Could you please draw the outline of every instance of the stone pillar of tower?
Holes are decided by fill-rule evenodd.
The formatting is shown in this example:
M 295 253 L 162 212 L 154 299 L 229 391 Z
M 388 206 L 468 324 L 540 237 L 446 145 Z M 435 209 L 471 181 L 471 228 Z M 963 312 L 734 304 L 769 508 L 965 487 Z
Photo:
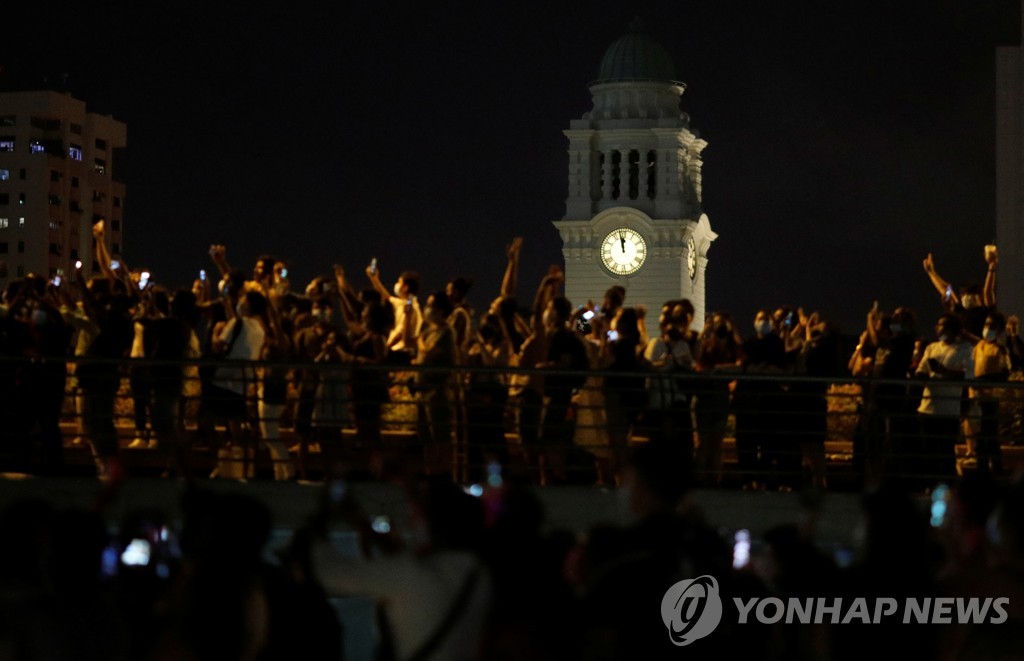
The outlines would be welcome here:
M 617 284 L 626 288 L 626 305 L 644 305 L 655 316 L 665 301 L 688 297 L 695 306 L 697 329 L 704 321 L 707 251 L 716 237 L 702 208 L 702 152 L 707 143 L 689 126 L 689 117 L 680 111 L 680 98 L 686 86 L 676 80 L 672 59 L 637 20 L 627 34 L 611 45 L 603 56 L 597 80 L 590 85 L 593 108 L 564 132 L 569 142 L 568 193 L 565 218 L 554 222 L 562 237 L 567 297 L 576 305 L 600 300 L 607 289 Z

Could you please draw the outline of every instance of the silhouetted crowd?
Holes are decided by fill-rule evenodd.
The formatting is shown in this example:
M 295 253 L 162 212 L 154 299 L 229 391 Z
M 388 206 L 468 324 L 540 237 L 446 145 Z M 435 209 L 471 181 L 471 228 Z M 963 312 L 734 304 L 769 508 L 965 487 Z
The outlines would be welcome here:
M 536 490 L 496 480 L 475 495 L 442 479 L 402 481 L 409 515 L 392 519 L 367 510 L 355 487 L 337 475 L 321 488 L 321 506 L 283 544 L 270 546 L 271 514 L 264 502 L 239 492 L 185 489 L 180 521 L 167 510 L 130 509 L 110 535 L 105 509 L 61 509 L 40 500 L 21 500 L 0 511 L 0 657 L 13 660 L 88 659 L 218 660 L 347 658 L 406 659 L 566 660 L 671 659 L 686 651 L 729 658 L 798 659 L 861 659 L 894 646 L 919 659 L 1017 659 L 1024 637 L 1024 489 L 1020 483 L 999 486 L 988 474 L 968 475 L 928 508 L 901 490 L 885 486 L 861 496 L 860 524 L 851 546 L 836 548 L 820 544 L 816 528 L 822 503 L 807 497 L 800 520 L 770 528 L 758 536 L 714 527 L 684 487 L 665 447 L 645 444 L 628 455 L 621 492 L 630 516 L 627 525 L 602 524 L 580 532 L 550 526 Z M 680 649 L 675 626 L 705 612 L 663 600 L 674 584 L 710 576 L 721 601 L 721 619 Z M 984 614 L 963 622 L 956 615 L 924 624 L 904 624 L 902 601 L 940 598 L 985 602 Z M 817 624 L 741 616 L 740 605 L 772 598 L 786 602 L 839 604 Z M 847 620 L 853 602 L 886 598 L 901 607 L 897 615 L 870 624 L 872 609 Z

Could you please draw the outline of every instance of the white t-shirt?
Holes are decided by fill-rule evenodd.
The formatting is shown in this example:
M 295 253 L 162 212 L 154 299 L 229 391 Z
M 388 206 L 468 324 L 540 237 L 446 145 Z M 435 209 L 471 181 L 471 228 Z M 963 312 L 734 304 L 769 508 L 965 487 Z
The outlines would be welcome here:
M 932 372 L 928 364 L 929 359 L 935 359 L 944 367 L 951 370 L 962 370 L 964 374 L 963 380 L 971 380 L 974 375 L 973 351 L 971 345 L 965 341 L 951 344 L 939 341 L 927 345 L 916 372 L 919 375 L 939 376 Z M 935 381 L 925 386 L 918 412 L 923 414 L 953 417 L 960 417 L 961 385 L 948 385 Z
M 262 324 L 257 319 L 250 317 L 237 317 L 226 322 L 218 339 L 225 343 L 230 343 L 237 321 L 241 319 L 242 327 L 237 338 L 231 346 L 226 358 L 230 360 L 251 361 L 258 360 L 261 356 L 266 337 Z M 252 379 L 246 380 L 245 376 L 247 370 L 240 367 L 220 367 L 217 371 L 212 383 L 222 388 L 244 395 L 246 386 Z
M 479 569 L 479 574 L 467 603 L 430 658 L 457 661 L 477 658 L 478 647 L 483 634 L 492 596 L 491 582 L 481 562 L 471 553 L 452 551 L 438 552 L 419 557 L 408 552 L 371 560 L 345 557 L 327 542 L 313 545 L 313 570 L 329 596 L 372 595 L 384 601 L 392 632 L 396 657 L 400 659 L 408 658 L 435 633 L 449 613 L 472 571 Z
M 407 348 L 403 338 L 407 307 L 411 307 L 413 316 L 412 321 L 411 335 L 414 339 L 419 336 L 422 323 L 422 317 L 417 298 L 412 296 L 412 306 L 406 306 L 407 300 L 392 295 L 389 300 L 394 310 L 395 324 L 388 338 L 388 347 L 393 350 L 400 351 Z M 408 349 L 415 349 L 415 339 Z

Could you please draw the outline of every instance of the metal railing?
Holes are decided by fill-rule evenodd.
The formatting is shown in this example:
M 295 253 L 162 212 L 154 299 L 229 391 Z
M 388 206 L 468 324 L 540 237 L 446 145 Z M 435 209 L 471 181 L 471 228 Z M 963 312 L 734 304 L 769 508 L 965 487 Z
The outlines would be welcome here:
M 496 470 L 536 482 L 614 483 L 635 446 L 652 443 L 671 451 L 682 478 L 704 486 L 796 488 L 808 483 L 842 489 L 894 478 L 919 487 L 971 471 L 1002 472 L 1013 467 L 1024 418 L 1024 381 L 1019 373 L 1002 383 L 831 378 L 773 375 L 534 370 L 513 368 L 438 368 L 369 364 L 126 359 L 116 360 L 0 359 L 0 470 L 36 473 L 82 466 L 91 471 L 93 456 L 118 456 L 137 472 L 172 473 L 183 470 L 201 474 L 233 461 L 243 464 L 235 476 L 318 479 L 339 465 L 379 474 L 382 462 L 451 476 L 461 482 L 484 480 Z M 940 414 L 917 412 L 927 391 Z

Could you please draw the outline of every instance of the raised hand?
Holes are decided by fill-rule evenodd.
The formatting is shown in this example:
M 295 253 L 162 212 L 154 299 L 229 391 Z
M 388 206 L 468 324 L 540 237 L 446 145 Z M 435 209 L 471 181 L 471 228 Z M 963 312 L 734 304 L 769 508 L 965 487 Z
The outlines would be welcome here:
M 507 256 L 509 260 L 517 259 L 522 246 L 523 241 L 522 237 L 515 237 L 507 248 Z
M 924 270 L 928 273 L 934 273 L 935 269 L 933 257 L 931 253 L 928 253 L 927 257 L 923 260 L 923 264 Z

